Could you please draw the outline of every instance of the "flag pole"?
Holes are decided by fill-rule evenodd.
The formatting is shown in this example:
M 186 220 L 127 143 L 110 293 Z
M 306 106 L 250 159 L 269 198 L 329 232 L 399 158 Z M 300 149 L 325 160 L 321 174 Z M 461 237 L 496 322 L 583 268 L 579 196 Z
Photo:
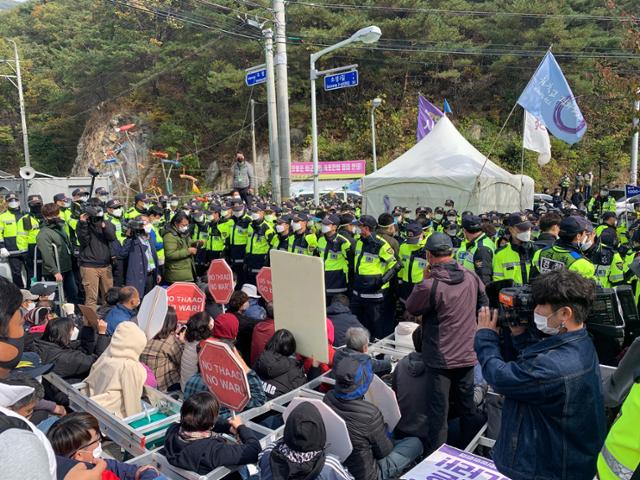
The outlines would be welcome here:
M 525 152 L 524 143 L 524 139 L 526 124 L 526 117 L 527 113 L 528 112 L 524 111 L 523 119 L 522 136 L 522 140 L 521 161 L 521 167 L 520 174 L 523 175 L 524 167 L 524 160 Z

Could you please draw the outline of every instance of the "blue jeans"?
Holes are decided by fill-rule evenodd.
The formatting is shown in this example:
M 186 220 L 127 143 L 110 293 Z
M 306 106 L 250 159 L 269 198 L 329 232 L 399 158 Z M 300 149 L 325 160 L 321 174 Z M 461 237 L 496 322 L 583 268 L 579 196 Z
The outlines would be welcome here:
M 394 447 L 391 453 L 385 457 L 377 461 L 379 469 L 379 480 L 394 478 L 399 477 L 408 466 L 422 454 L 423 448 L 421 440 L 415 437 L 407 437 L 400 440 L 393 440 Z

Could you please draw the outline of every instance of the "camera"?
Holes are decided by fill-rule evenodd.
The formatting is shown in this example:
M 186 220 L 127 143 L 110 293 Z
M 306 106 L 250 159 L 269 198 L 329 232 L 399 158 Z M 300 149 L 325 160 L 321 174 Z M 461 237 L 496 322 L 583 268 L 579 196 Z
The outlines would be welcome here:
M 127 236 L 131 236 L 135 237 L 136 236 L 145 234 L 144 227 L 144 221 L 137 218 L 133 218 L 127 222 L 122 224 L 122 229 Z

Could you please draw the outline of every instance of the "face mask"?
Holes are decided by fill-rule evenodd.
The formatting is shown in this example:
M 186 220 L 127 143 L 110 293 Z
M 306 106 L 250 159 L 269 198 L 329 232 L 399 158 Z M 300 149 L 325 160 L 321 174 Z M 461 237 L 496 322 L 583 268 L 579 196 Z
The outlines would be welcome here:
M 176 200 L 170 202 L 170 206 L 175 208 L 176 207 L 178 206 L 179 202 Z
M 266 221 L 271 222 L 275 221 L 276 218 L 275 215 L 266 215 L 265 218 Z
M 109 198 L 108 195 L 102 195 L 99 197 L 102 202 L 107 202 Z
M 97 212 L 96 216 L 100 218 L 102 218 L 104 216 L 104 212 L 101 210 Z
M 531 230 L 529 230 L 522 232 L 518 232 L 515 237 L 522 242 L 529 242 L 531 238 Z
M 150 204 L 146 203 L 143 206 L 143 210 L 148 210 L 151 206 Z
M 188 216 L 190 216 L 191 211 L 189 210 L 183 210 L 183 213 Z
M 100 459 L 103 452 L 102 451 L 101 442 L 99 442 L 97 447 L 96 448 L 92 453 L 92 455 L 94 459 Z
M 200 223 L 202 222 L 204 218 L 203 215 L 196 215 L 198 216 L 194 216 L 193 218 L 195 222 Z
M 601 190 L 603 191 L 600 191 L 600 195 L 605 197 L 608 196 L 609 192 L 605 190 Z
M 184 225 L 186 226 L 181 226 L 177 228 L 177 231 L 180 233 L 187 233 L 189 228 L 188 225 Z
M 88 195 L 84 195 L 80 197 L 80 201 L 83 202 L 87 202 L 89 198 L 89 196 Z
M 354 230 L 354 235 L 361 235 L 362 233 L 362 231 L 360 227 L 355 227 Z
M 32 302 L 30 302 L 27 306 L 26 308 L 25 306 L 26 311 L 30 311 L 34 309 L 35 308 L 35 304 Z
M 402 216 L 396 216 L 395 215 L 394 220 L 396 223 L 401 223 L 402 221 Z
M 69 208 L 71 207 L 71 203 L 73 202 L 69 201 L 65 201 L 64 204 L 64 208 Z
M 279 233 L 283 233 L 285 229 L 285 227 L 286 226 L 279 224 L 275 226 L 276 231 Z
M 586 238 L 582 240 L 579 242 L 579 246 L 580 248 L 583 252 L 588 250 L 593 244 L 593 243 L 587 236 Z
M 234 211 L 233 214 L 234 217 L 238 218 L 242 217 L 244 212 L 242 211 Z
M 252 213 L 251 215 L 251 219 L 254 221 L 257 221 L 261 219 L 261 218 L 260 214 L 256 213 Z
M 112 215 L 117 218 L 119 218 L 121 217 L 123 212 L 121 207 L 113 210 Z
M 456 221 L 456 217 L 452 216 L 448 216 L 447 219 L 448 221 L 452 223 Z
M 152 230 L 152 225 L 150 224 L 145 224 L 143 228 L 144 230 L 147 234 L 151 232 Z
M 446 231 L 447 235 L 451 236 L 455 236 L 457 233 L 457 231 L 455 230 L 448 230 Z
M 553 327 L 548 326 L 548 320 L 555 312 L 548 316 L 541 315 L 534 312 L 534 322 L 538 330 L 548 335 L 554 335 L 559 333 L 559 328 Z
M 36 215 L 40 214 L 41 213 L 42 205 L 40 204 L 29 205 L 30 212 Z
M 1 337 L 2 338 L 1 342 L 8 344 L 12 346 L 18 350 L 16 357 L 12 360 L 0 362 L 0 368 L 9 370 L 13 370 L 19 363 L 23 353 L 24 349 L 24 336 L 19 338 L 15 338 Z
M 11 209 L 18 209 L 20 206 L 20 202 L 18 201 L 12 201 L 8 202 L 8 207 Z
M 324 234 L 329 233 L 331 230 L 331 226 L 329 225 L 322 225 L 321 228 L 321 232 Z
M 70 337 L 71 341 L 76 341 L 79 335 L 79 329 L 76 327 L 74 327 Z
M 296 222 L 292 223 L 292 229 L 296 232 L 300 230 L 301 230 L 302 226 L 300 222 Z
M 240 195 L 233 195 L 233 197 L 231 198 L 235 199 L 239 199 L 241 198 Z
M 232 216 L 232 212 L 228 210 L 222 212 L 223 218 L 227 219 L 231 217 Z

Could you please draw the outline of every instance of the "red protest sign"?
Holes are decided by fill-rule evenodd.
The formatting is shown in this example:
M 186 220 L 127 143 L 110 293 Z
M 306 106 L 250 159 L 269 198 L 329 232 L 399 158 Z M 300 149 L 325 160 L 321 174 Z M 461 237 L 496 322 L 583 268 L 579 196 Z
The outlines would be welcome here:
M 208 272 L 208 289 L 216 303 L 224 305 L 228 303 L 234 291 L 233 272 L 227 263 L 224 259 L 216 259 L 211 262 Z
M 174 307 L 176 311 L 178 321 L 185 324 L 191 316 L 195 313 L 204 311 L 206 296 L 198 286 L 192 283 L 184 282 L 177 282 L 168 287 L 167 294 L 168 305 Z
M 256 277 L 257 290 L 267 302 L 273 302 L 272 279 L 272 275 L 270 266 L 261 268 Z
M 251 398 L 247 376 L 242 366 L 229 346 L 225 343 L 213 340 L 205 340 L 203 344 L 199 357 L 200 372 L 204 381 L 221 404 L 236 412 L 242 411 Z

